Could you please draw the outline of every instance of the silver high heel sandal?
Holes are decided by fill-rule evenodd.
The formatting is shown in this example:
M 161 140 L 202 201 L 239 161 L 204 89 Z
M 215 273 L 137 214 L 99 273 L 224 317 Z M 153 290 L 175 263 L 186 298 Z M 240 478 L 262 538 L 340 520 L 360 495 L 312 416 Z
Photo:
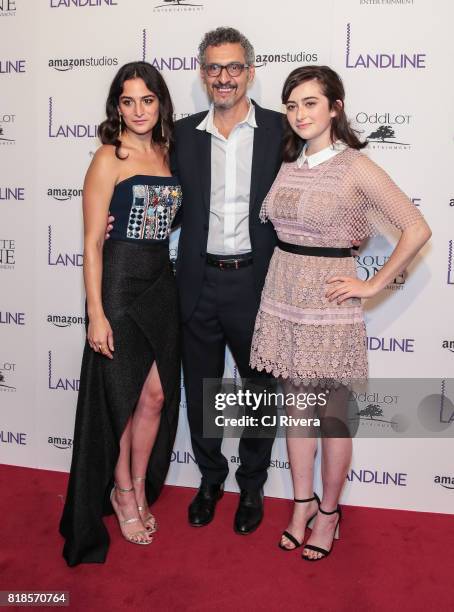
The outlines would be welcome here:
M 158 528 L 158 525 L 155 517 L 149 510 L 148 506 L 137 506 L 142 520 L 148 532 L 148 533 L 152 534 L 156 532 Z M 133 477 L 132 480 L 134 482 L 142 482 L 147 479 L 144 477 Z M 147 513 L 144 516 L 143 513 Z
M 120 487 L 115 483 L 110 494 L 110 501 L 117 517 L 122 535 L 128 542 L 140 545 L 147 545 L 151 544 L 152 540 L 150 537 L 150 532 L 145 529 L 140 529 L 139 531 L 128 534 L 124 531 L 123 526 L 138 522 L 142 522 L 140 518 L 136 517 L 125 519 L 120 519 L 120 511 L 114 496 L 115 489 L 116 490 L 121 493 L 126 493 L 133 492 L 135 488 L 125 489 Z

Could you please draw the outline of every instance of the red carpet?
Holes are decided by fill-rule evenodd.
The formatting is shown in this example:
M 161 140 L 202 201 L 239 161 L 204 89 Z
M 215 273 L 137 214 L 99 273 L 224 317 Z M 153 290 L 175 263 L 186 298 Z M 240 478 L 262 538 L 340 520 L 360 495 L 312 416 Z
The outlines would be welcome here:
M 0 573 L 0 590 L 65 590 L 70 592 L 72 610 L 95 611 L 99 610 L 208 611 L 263 611 L 312 609 L 327 611 L 452 611 L 454 607 L 453 516 L 445 515 L 345 507 L 340 541 L 336 543 L 331 557 L 314 565 L 302 561 L 298 552 L 284 553 L 276 545 L 281 531 L 286 526 L 291 507 L 291 502 L 266 498 L 265 519 L 261 527 L 251 536 L 237 536 L 231 528 L 238 498 L 237 494 L 226 494 L 219 504 L 214 522 L 206 528 L 190 528 L 186 518 L 187 506 L 194 493 L 192 489 L 167 487 L 153 508 L 161 527 L 150 547 L 134 546 L 123 540 L 113 516 L 106 519 L 112 541 L 107 562 L 103 565 L 85 565 L 69 569 L 61 556 L 62 541 L 57 530 L 67 478 L 65 474 L 0 465 L 1 514 Z

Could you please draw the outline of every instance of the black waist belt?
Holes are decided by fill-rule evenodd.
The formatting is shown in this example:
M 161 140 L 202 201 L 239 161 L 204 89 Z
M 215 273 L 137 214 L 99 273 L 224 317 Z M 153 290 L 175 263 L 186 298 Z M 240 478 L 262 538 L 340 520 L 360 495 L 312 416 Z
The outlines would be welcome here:
M 208 265 L 216 267 L 223 270 L 226 269 L 237 269 L 251 265 L 253 261 L 252 253 L 248 253 L 236 255 L 215 255 L 207 253 L 206 258 L 206 262 Z
M 277 245 L 281 250 L 295 254 L 311 256 L 322 257 L 342 258 L 352 256 L 351 249 L 347 248 L 314 247 L 310 246 L 291 244 L 278 240 Z

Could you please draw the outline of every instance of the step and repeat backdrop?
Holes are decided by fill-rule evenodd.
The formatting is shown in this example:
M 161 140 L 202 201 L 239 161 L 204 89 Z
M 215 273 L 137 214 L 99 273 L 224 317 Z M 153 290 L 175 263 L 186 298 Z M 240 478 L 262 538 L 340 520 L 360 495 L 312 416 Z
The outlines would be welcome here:
M 451 434 L 454 427 L 453 387 L 454 357 L 454 186 L 452 181 L 454 85 L 451 78 L 453 4 L 448 0 L 282 0 L 278 3 L 255 0 L 87 0 L 0 0 L 0 462 L 63 471 L 69 470 L 84 331 L 81 195 L 84 175 L 98 144 L 96 128 L 102 119 L 108 87 L 118 67 L 131 60 L 146 59 L 162 71 L 173 96 L 176 120 L 207 108 L 208 102 L 199 78 L 197 47 L 205 31 L 220 25 L 235 26 L 247 35 L 256 49 L 256 80 L 249 94 L 263 106 L 281 111 L 280 92 L 286 74 L 301 64 L 329 64 L 344 78 L 347 94 L 346 110 L 353 124 L 369 142 L 367 154 L 385 168 L 425 216 L 433 230 L 433 239 L 411 268 L 392 282 L 378 299 L 366 305 L 371 379 L 369 391 L 357 396 L 358 435 L 342 501 L 349 504 L 425 511 L 454 512 L 454 469 Z M 184 390 L 182 385 L 181 418 L 167 483 L 182 486 L 198 486 L 199 476 L 190 445 Z M 266 495 L 291 498 L 291 482 L 284 438 L 275 440 Z M 365 243 L 357 258 L 358 273 L 364 280 L 374 275 L 389 258 L 395 240 L 383 236 Z M 422 380 L 431 378 L 429 397 L 410 406 L 403 401 L 402 379 Z M 227 489 L 237 490 L 233 474 L 238 462 L 237 440 L 228 439 L 222 447 L 232 466 Z M 414 437 L 402 436 L 407 419 L 420 419 L 422 433 Z M 226 376 L 236 377 L 235 365 L 226 353 Z M 177 256 L 178 235 L 171 242 L 171 257 Z

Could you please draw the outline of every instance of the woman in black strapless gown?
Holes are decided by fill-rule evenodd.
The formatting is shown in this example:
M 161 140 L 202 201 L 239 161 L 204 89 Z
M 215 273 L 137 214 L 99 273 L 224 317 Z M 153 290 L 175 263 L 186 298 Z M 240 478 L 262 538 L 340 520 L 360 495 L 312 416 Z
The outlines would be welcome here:
M 135 544 L 150 544 L 157 525 L 148 507 L 158 496 L 165 479 L 177 428 L 180 387 L 179 327 L 176 288 L 170 264 L 168 242 L 172 224 L 181 204 L 182 194 L 177 177 L 169 176 L 168 153 L 172 142 L 173 110 L 168 90 L 159 72 L 146 62 L 134 62 L 121 68 L 113 81 L 106 106 L 107 116 L 99 131 L 103 146 L 97 151 L 86 177 L 84 188 L 84 223 L 85 229 L 84 274 L 87 297 L 88 330 L 82 365 L 75 427 L 73 456 L 66 501 L 59 529 L 65 540 L 63 555 L 70 566 L 85 562 L 105 562 L 110 537 L 101 517 L 116 511 L 123 537 Z M 117 220 L 109 241 L 102 243 L 108 209 Z

